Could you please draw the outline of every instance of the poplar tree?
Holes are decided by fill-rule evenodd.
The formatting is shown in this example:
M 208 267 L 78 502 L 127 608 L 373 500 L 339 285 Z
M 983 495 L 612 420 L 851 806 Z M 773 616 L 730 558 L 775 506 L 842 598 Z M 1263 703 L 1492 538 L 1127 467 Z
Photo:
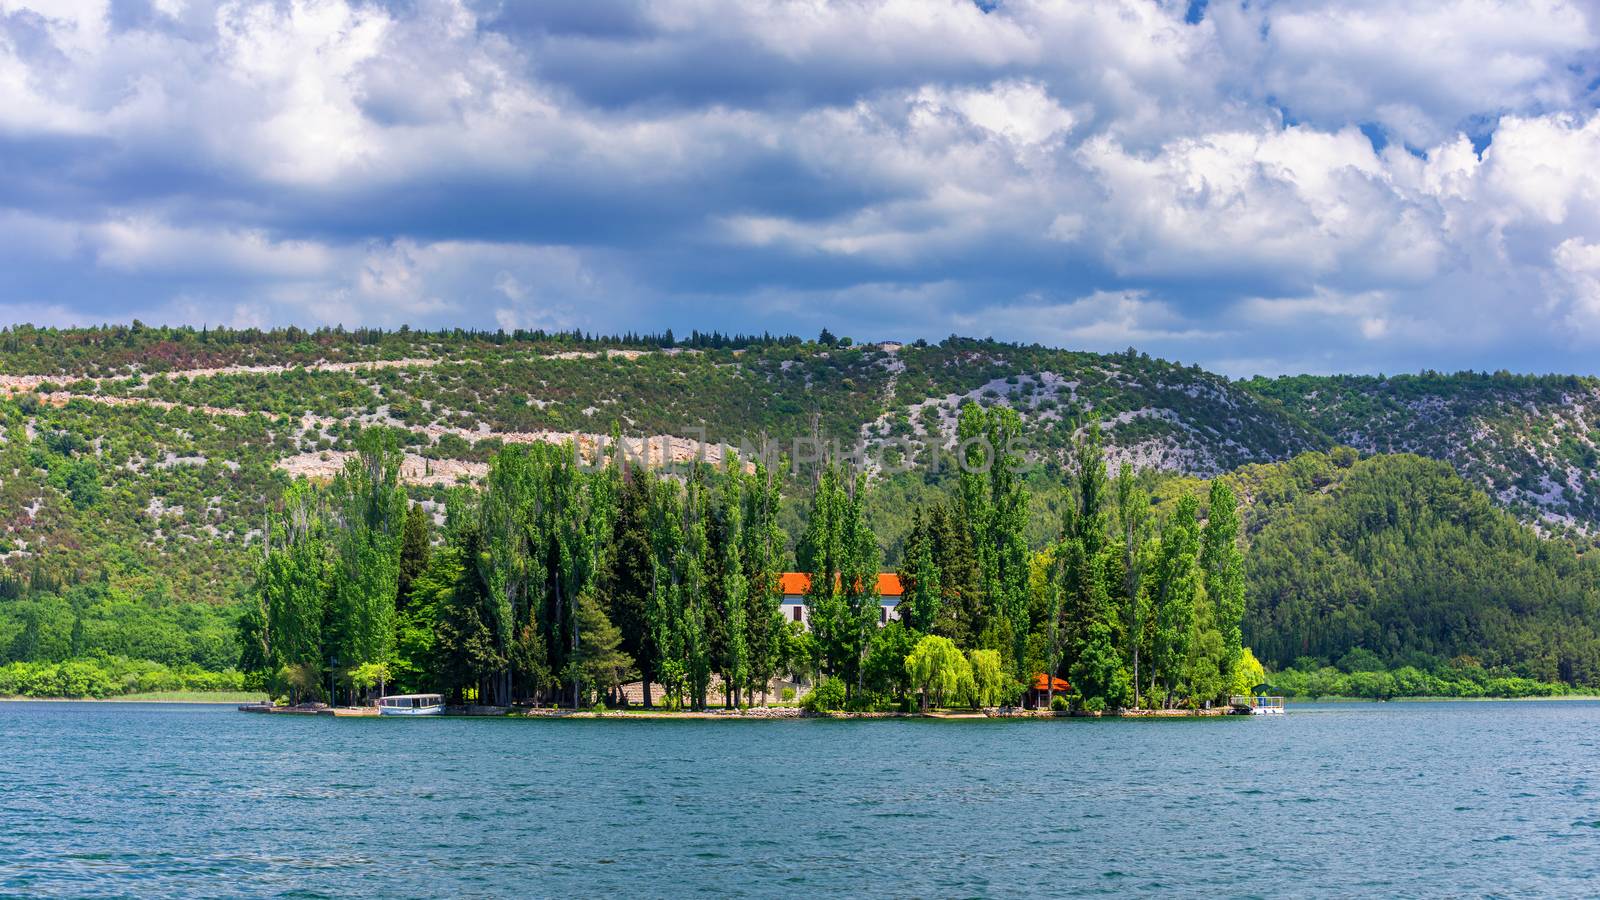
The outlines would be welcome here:
M 868 638 L 879 617 L 877 578 L 880 556 L 875 539 L 864 518 L 865 475 L 858 476 L 852 484 L 840 465 L 827 465 L 820 473 L 811 513 L 800 548 L 811 578 L 806 600 L 812 612 L 812 631 L 829 673 L 842 679 L 851 698 L 859 693 Z
M 1221 636 L 1221 675 L 1223 683 L 1229 682 L 1242 657 L 1242 620 L 1245 604 L 1245 585 L 1243 559 L 1239 546 L 1240 526 L 1235 495 L 1224 479 L 1216 478 L 1211 481 L 1206 522 L 1202 533 L 1199 562 L 1204 574 L 1206 593 L 1211 603 L 1215 626 Z
M 748 655 L 749 692 L 759 686 L 764 703 L 770 682 L 780 667 L 786 626 L 782 616 L 780 580 L 787 537 L 778 521 L 782 484 L 778 473 L 768 469 L 763 458 L 746 477 L 746 487 L 742 494 L 745 506 L 741 539 L 746 588 L 745 644 Z
M 1017 412 L 1009 407 L 984 408 L 976 403 L 963 406 L 958 421 L 959 448 L 962 455 L 960 482 L 962 514 L 969 532 L 982 594 L 981 612 L 976 623 L 978 643 L 1003 652 L 1007 668 L 1020 680 L 1024 675 L 1028 621 L 1029 552 L 1025 533 L 1028 518 L 1027 495 L 1020 476 L 1025 460 L 1019 450 L 1021 423 Z
M 844 631 L 848 630 L 838 594 L 838 585 L 844 550 L 841 542 L 842 522 L 847 501 L 839 484 L 839 473 L 836 466 L 828 463 L 818 474 L 809 516 L 799 544 L 800 565 L 807 571 L 810 579 L 804 599 L 810 615 L 811 633 L 822 659 L 822 669 L 831 674 L 838 672 L 842 664 L 840 647 Z
M 681 703 L 687 674 L 683 653 L 682 620 L 680 609 L 682 605 L 684 544 L 683 501 L 677 485 L 665 479 L 651 481 L 650 525 L 651 581 L 644 619 L 650 645 L 654 648 L 655 669 L 670 706 Z
M 709 572 L 714 565 L 707 530 L 706 465 L 692 466 L 684 491 L 680 591 L 677 595 L 678 605 L 675 611 L 682 655 L 684 683 L 692 709 L 705 709 L 712 662 L 707 616 Z
M 495 629 L 498 602 L 486 578 L 493 569 L 486 565 L 482 515 L 476 505 L 453 497 L 446 523 L 446 544 L 432 555 L 428 569 L 419 578 L 415 588 L 420 602 L 436 608 L 433 669 L 442 691 L 451 697 L 466 700 L 469 688 L 481 702 L 489 696 L 491 684 L 501 679 L 509 664 Z
M 844 620 L 841 635 L 845 638 L 842 654 L 847 664 L 847 675 L 854 678 L 854 694 L 859 695 L 863 686 L 864 665 L 871 637 L 879 626 L 882 613 L 878 577 L 881 564 L 881 553 L 874 534 L 865 520 L 865 502 L 867 491 L 867 480 L 864 473 L 856 476 L 845 507 L 845 516 L 841 526 L 840 542 L 844 552 L 841 559 L 839 584 Z
M 528 690 L 540 687 L 548 668 L 548 653 L 538 613 L 545 573 L 541 557 L 545 542 L 539 508 L 545 487 L 529 447 L 514 445 L 505 447 L 492 458 L 479 507 L 479 550 L 464 561 L 475 567 L 489 597 L 487 625 L 493 636 L 495 655 L 505 662 L 505 668 L 493 677 L 490 694 L 501 705 L 512 701 L 514 677 L 520 677 Z
M 1106 472 L 1098 424 L 1091 422 L 1075 449 L 1076 472 L 1064 506 L 1062 546 L 1062 594 L 1065 613 L 1064 642 L 1070 680 L 1088 708 L 1097 710 L 1122 705 L 1130 687 L 1118 648 L 1117 634 L 1120 616 L 1113 597 L 1114 586 L 1107 575 L 1114 558 L 1108 537 L 1109 503 Z
M 286 490 L 277 521 L 270 524 L 263 545 L 264 551 L 256 579 L 256 591 L 260 608 L 262 656 L 270 665 L 275 680 L 289 688 L 291 701 L 299 701 L 300 684 L 320 684 L 319 674 L 324 659 L 323 628 L 329 574 L 324 521 L 316 492 L 307 482 L 296 482 Z
M 1153 686 L 1158 680 L 1166 686 L 1167 704 L 1170 705 L 1189 652 L 1195 621 L 1195 609 L 1198 596 L 1203 589 L 1198 568 L 1199 532 L 1196 516 L 1198 504 L 1193 496 L 1185 494 L 1178 500 L 1175 510 L 1162 527 L 1151 572 L 1150 596 L 1154 623 L 1151 681 Z
M 358 451 L 335 478 L 331 490 L 335 527 L 336 562 L 332 603 L 337 664 L 348 671 L 365 664 L 386 662 L 393 652 L 395 601 L 398 589 L 400 550 L 407 503 L 399 479 L 401 453 L 390 435 L 369 431 L 358 437 Z
M 1147 598 L 1144 587 L 1147 544 L 1151 531 L 1150 503 L 1148 494 L 1139 486 L 1131 464 L 1124 464 L 1120 469 L 1115 485 L 1117 517 L 1122 553 L 1124 623 L 1131 660 L 1134 708 L 1139 707 L 1141 651 L 1147 624 Z

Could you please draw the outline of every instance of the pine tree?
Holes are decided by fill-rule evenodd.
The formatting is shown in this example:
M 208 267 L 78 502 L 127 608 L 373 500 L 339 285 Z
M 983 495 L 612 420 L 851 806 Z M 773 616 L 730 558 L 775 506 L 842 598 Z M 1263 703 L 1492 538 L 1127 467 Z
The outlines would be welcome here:
M 578 599 L 578 618 L 582 641 L 573 664 L 575 669 L 568 677 L 580 686 L 580 692 L 586 694 L 590 692 L 603 693 L 613 697 L 622 683 L 634 676 L 633 660 L 622 649 L 622 635 L 605 614 L 603 607 L 590 592 L 585 592 Z
M 396 601 L 397 610 L 404 611 L 410 603 L 413 583 L 418 575 L 426 569 L 431 551 L 432 518 L 421 504 L 411 504 L 407 511 L 403 529 Z
M 940 615 L 943 600 L 940 574 L 934 558 L 934 540 L 927 522 L 919 510 L 913 512 L 913 519 L 904 544 L 899 575 L 903 591 L 900 607 L 901 619 L 912 631 L 919 635 L 931 633 Z

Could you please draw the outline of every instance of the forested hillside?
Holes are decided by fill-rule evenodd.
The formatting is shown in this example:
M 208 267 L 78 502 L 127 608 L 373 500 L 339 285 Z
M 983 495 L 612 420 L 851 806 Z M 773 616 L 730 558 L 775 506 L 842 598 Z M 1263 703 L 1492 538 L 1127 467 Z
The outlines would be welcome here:
M 1256 394 L 1282 403 L 1285 409 L 1334 442 L 1370 453 L 1413 453 L 1449 462 L 1460 474 L 1523 519 L 1559 533 L 1588 533 L 1600 519 L 1600 379 L 1571 376 L 1528 376 L 1466 372 L 1448 376 L 1435 373 L 1389 377 L 1344 376 L 1255 379 L 1241 384 Z
M 1191 480 L 1236 473 L 1250 530 L 1253 643 L 1280 666 L 1306 655 L 1331 661 L 1356 644 L 1397 662 L 1410 652 L 1527 667 L 1541 676 L 1589 682 L 1587 563 L 1580 557 L 1600 516 L 1592 465 L 1600 437 L 1600 387 L 1593 379 L 1474 374 L 1234 380 L 1134 352 L 1098 354 L 957 338 L 929 345 L 711 334 L 597 336 L 535 332 L 234 331 L 134 326 L 73 330 L 14 328 L 0 331 L 0 661 L 112 654 L 214 670 L 238 655 L 228 631 L 251 579 L 264 524 L 296 477 L 326 480 L 342 469 L 362 431 L 387 431 L 402 447 L 407 494 L 442 523 L 446 497 L 456 485 L 479 484 L 505 444 L 574 442 L 591 449 L 612 433 L 651 444 L 653 458 L 687 462 L 703 433 L 712 459 L 767 437 L 804 457 L 807 437 L 865 448 L 874 488 L 865 505 L 888 564 L 898 563 L 914 509 L 953 492 L 957 413 L 963 404 L 1015 408 L 1030 462 L 1028 540 L 1037 549 L 1058 532 L 1068 450 L 1087 419 L 1100 421 L 1108 460 L 1205 492 Z M 1419 512 L 1367 536 L 1350 530 L 1351 504 L 1362 496 Z M 1406 451 L 1449 464 L 1309 455 L 1348 443 L 1367 455 Z M 786 503 L 779 517 L 793 550 L 806 524 L 801 502 Z M 917 464 L 904 472 L 887 471 L 910 452 Z M 791 500 L 801 499 L 810 481 L 797 478 Z M 1528 524 L 1564 542 L 1538 542 Z M 1405 478 L 1387 466 L 1423 467 Z
M 1228 477 L 1245 503 L 1246 567 L 1250 608 L 1244 620 L 1248 643 L 1268 666 L 1309 668 L 1341 660 L 1356 647 L 1371 652 L 1390 667 L 1410 665 L 1429 672 L 1452 662 L 1504 670 L 1546 681 L 1600 684 L 1600 563 L 1592 554 L 1581 558 L 1564 542 L 1541 538 L 1442 463 L 1403 453 L 1360 459 L 1348 449 L 1330 454 L 1309 453 L 1284 463 L 1247 467 Z

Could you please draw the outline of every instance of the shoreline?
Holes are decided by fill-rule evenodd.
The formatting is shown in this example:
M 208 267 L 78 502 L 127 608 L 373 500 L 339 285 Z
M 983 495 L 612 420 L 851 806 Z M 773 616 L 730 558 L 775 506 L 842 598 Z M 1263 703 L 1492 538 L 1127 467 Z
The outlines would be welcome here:
M 1552 696 L 1493 697 L 1456 697 L 1427 695 L 1394 697 L 1388 699 L 1340 696 L 1330 696 L 1314 698 L 1286 698 L 1286 705 L 1293 705 L 1311 703 L 1425 703 L 1448 702 L 1546 702 L 1589 701 L 1600 700 L 1600 694 L 1567 694 Z
M 1143 719 L 1150 718 L 1214 718 L 1225 714 L 1221 711 L 1147 710 L 1095 714 L 1024 710 L 985 712 L 980 710 L 934 711 L 929 713 L 869 712 L 806 713 L 796 707 L 767 707 L 758 712 L 715 710 L 693 711 L 643 710 L 613 710 L 597 713 L 588 710 L 544 709 L 488 714 L 454 714 L 459 718 L 475 717 L 545 718 L 734 720 L 810 718 L 819 719 L 871 719 L 894 718 L 910 719 L 1065 718 Z M 1481 697 L 1409 696 L 1386 699 L 1337 696 L 1310 698 L 1286 698 L 1286 705 L 1329 704 L 1534 702 L 1567 702 L 1600 701 L 1600 694 L 1574 694 L 1557 696 L 1509 697 Z M 133 703 L 219 705 L 242 705 L 251 701 L 223 692 L 214 697 L 193 696 L 169 697 L 135 695 L 100 698 L 78 697 L 40 697 L 0 695 L 0 703 Z
M 249 701 L 242 699 L 239 693 L 219 692 L 216 698 L 208 698 L 196 696 L 170 697 L 135 695 L 120 697 L 93 698 L 89 697 L 39 697 L 0 695 L 0 702 L 97 703 L 164 703 L 168 704 L 237 705 Z M 259 697 L 266 698 L 264 694 Z

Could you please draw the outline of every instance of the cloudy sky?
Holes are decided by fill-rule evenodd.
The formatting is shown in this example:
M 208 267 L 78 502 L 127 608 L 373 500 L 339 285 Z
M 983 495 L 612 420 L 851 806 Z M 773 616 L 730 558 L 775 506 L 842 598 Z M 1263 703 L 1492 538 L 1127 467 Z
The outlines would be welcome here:
M 0 0 L 0 323 L 382 324 L 802 332 L 826 326 L 861 339 L 941 337 L 952 332 L 1101 350 L 1131 346 L 1232 374 L 1468 368 L 1600 373 L 1600 0 L 1211 0 L 882 0 L 542 0 L 277 0 Z

